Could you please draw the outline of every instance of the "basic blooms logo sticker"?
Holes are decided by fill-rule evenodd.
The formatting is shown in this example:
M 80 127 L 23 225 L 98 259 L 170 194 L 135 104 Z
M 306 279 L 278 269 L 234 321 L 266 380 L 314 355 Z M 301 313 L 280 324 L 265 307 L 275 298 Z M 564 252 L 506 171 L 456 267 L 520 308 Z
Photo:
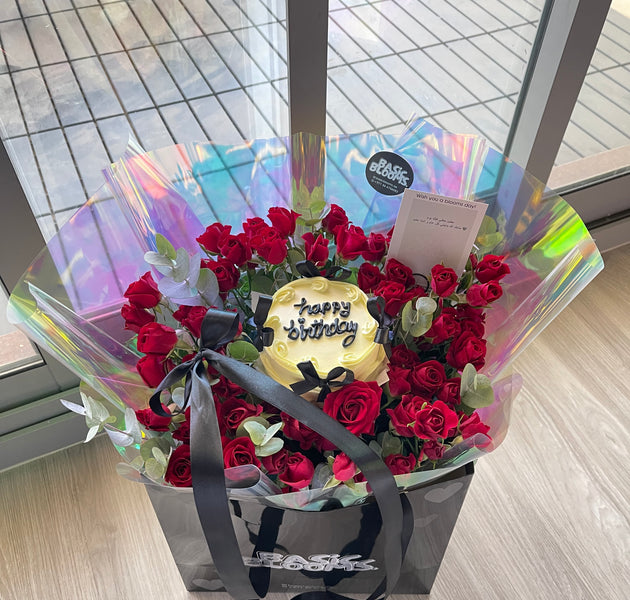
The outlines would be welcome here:
M 277 553 L 261 552 L 257 552 L 257 557 L 243 557 L 245 565 L 251 567 L 266 567 L 274 569 L 318 571 L 323 571 L 328 572 L 334 569 L 340 569 L 346 571 L 362 571 L 377 570 L 378 568 L 372 565 L 373 559 L 356 560 L 362 558 L 359 554 L 342 556 L 338 554 L 325 554 L 311 555 L 306 559 L 298 555 L 290 555 L 286 556 Z
M 414 180 L 413 170 L 410 164 L 402 157 L 392 152 L 384 151 L 374 154 L 368 161 L 366 167 L 366 177 L 370 185 L 376 190 L 382 194 L 390 196 L 402 194 L 405 189 L 410 187 Z

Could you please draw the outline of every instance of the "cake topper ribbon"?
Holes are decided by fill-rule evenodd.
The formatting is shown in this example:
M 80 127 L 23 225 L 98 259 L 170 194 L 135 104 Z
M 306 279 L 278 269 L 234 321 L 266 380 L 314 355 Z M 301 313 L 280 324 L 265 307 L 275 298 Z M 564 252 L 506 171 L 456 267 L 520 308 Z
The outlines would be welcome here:
M 327 394 L 330 393 L 332 387 L 340 387 L 354 382 L 354 373 L 349 369 L 339 366 L 332 369 L 325 378 L 321 378 L 315 367 L 311 361 L 304 361 L 296 365 L 305 380 L 291 384 L 290 387 L 296 394 L 301 395 L 317 387 L 321 388 L 317 401 L 322 402 Z M 344 379 L 340 379 L 343 375 Z
M 299 274 L 303 277 L 319 277 L 321 276 L 331 280 L 341 281 L 349 278 L 351 274 L 350 269 L 340 266 L 332 266 L 324 276 L 311 260 L 304 260 L 296 263 L 296 268 Z
M 389 334 L 391 322 L 392 321 L 385 311 L 386 303 L 384 298 L 379 296 L 368 299 L 367 308 L 369 313 L 377 322 L 379 326 L 375 334 L 374 342 L 380 344 L 384 344 L 386 352 L 387 352 L 389 345 Z
M 254 344 L 257 350 L 261 351 L 265 347 L 271 346 L 274 338 L 274 332 L 273 328 L 264 326 L 272 301 L 272 296 L 262 295 L 259 295 L 253 319 L 257 332 L 257 338 Z

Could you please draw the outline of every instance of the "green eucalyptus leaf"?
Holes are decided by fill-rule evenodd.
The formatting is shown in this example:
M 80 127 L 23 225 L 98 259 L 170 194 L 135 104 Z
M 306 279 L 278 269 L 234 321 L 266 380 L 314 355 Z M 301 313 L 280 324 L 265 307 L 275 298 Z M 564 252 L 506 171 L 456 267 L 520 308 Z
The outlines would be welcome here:
M 460 393 L 464 393 L 473 387 L 475 378 L 477 374 L 475 367 L 471 363 L 467 363 L 464 368 L 461 375 Z
M 149 459 L 145 461 L 145 472 L 148 477 L 154 481 L 158 481 L 164 476 L 166 469 L 164 465 L 154 458 L 150 457 Z
M 171 298 L 190 298 L 197 295 L 197 291 L 191 288 L 189 284 L 185 281 L 177 282 L 165 275 L 158 283 L 158 290 L 164 295 Z
M 258 423 L 264 427 L 265 431 L 269 427 L 269 423 L 264 417 L 258 416 L 253 417 L 249 417 L 244 420 L 239 426 L 236 431 L 236 436 L 239 437 L 245 436 L 249 436 L 248 430 L 243 426 L 249 422 L 254 422 Z
M 309 205 L 309 209 L 312 217 L 320 216 L 325 209 L 327 204 L 325 200 L 320 199 L 314 201 Z
M 156 244 L 158 253 L 170 259 L 175 260 L 176 256 L 176 252 L 170 241 L 161 234 L 157 233 L 156 236 Z
M 237 340 L 227 345 L 227 352 L 230 357 L 245 363 L 252 363 L 258 359 L 259 353 L 254 345 L 244 340 Z
M 402 454 L 402 442 L 400 438 L 396 436 L 392 435 L 388 432 L 385 432 L 381 443 L 382 447 L 382 456 L 388 456 L 394 454 Z
M 412 308 L 412 301 L 408 301 L 403 307 L 401 314 L 401 326 L 404 331 L 408 332 L 411 328 L 415 322 L 415 317 L 414 312 Z
M 437 303 L 434 299 L 427 297 L 421 297 L 417 299 L 415 307 L 418 313 L 425 315 L 433 315 L 438 307 Z
M 271 278 L 260 272 L 252 277 L 251 282 L 251 290 L 259 293 L 268 295 L 273 294 L 274 288 L 274 282 Z
M 494 401 L 494 395 L 492 387 L 489 382 L 487 384 L 477 381 L 473 388 L 469 389 L 463 394 L 461 394 L 461 400 L 462 404 L 475 409 L 490 406 Z
M 90 441 L 95 437 L 98 432 L 100 428 L 99 424 L 94 426 L 90 427 L 86 436 L 85 443 L 89 442 Z
M 149 264 L 156 266 L 168 267 L 172 267 L 173 261 L 168 257 L 156 252 L 149 251 L 144 254 L 144 260 Z
M 493 234 L 497 232 L 497 224 L 495 220 L 491 217 L 485 214 L 483 218 L 478 233 L 478 237 L 486 235 Z
M 252 420 L 247 421 L 243 422 L 243 427 L 247 432 L 251 440 L 255 446 L 261 446 L 264 442 L 266 430 L 265 426 Z
M 270 426 L 267 430 L 264 437 L 262 445 L 267 444 L 273 437 L 277 432 L 281 430 L 283 426 L 283 422 L 279 422 Z
M 152 455 L 157 461 L 159 463 L 165 468 L 166 468 L 168 461 L 168 459 L 166 455 L 161 451 L 159 447 L 154 446 L 152 449 Z
M 417 321 L 410 327 L 409 332 L 413 337 L 418 337 L 422 335 L 427 332 L 430 328 L 432 324 L 432 314 L 427 314 L 417 313 Z
M 135 469 L 139 471 L 141 470 L 144 464 L 144 461 L 141 456 L 136 456 L 129 464 Z
M 281 450 L 284 444 L 283 440 L 279 438 L 272 438 L 267 442 L 261 445 L 256 447 L 255 454 L 260 457 L 269 456 L 274 454 Z
M 189 277 L 190 269 L 190 258 L 187 252 L 184 248 L 179 248 L 177 251 L 177 256 L 175 260 L 175 264 L 173 269 L 172 278 L 175 282 L 182 282 Z
M 155 438 L 150 438 L 143 442 L 140 446 L 140 455 L 145 462 L 154 456 L 153 449 L 156 448 L 163 452 L 165 454 L 170 454 L 170 443 L 166 439 L 159 437 L 153 437 Z

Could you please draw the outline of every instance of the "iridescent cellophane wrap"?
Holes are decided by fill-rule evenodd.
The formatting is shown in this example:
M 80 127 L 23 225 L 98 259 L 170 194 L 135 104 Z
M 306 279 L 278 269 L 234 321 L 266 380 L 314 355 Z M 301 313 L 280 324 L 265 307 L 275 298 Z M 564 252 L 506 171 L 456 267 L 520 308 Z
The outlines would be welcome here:
M 119 427 L 124 428 L 124 407 L 146 408 L 150 392 L 134 368 L 140 355 L 126 344 L 133 334 L 125 329 L 119 312 L 127 285 L 150 268 L 143 260 L 144 252 L 155 249 L 155 233 L 163 234 L 177 247 L 185 247 L 191 254 L 199 251 L 195 240 L 211 222 L 218 221 L 238 229 L 246 218 L 265 215 L 272 206 L 307 208 L 308 203 L 323 199 L 343 207 L 353 222 L 368 231 L 386 232 L 395 222 L 401 196 L 381 196 L 366 182 L 365 171 L 367 159 L 378 151 L 391 150 L 405 158 L 415 168 L 412 188 L 437 194 L 487 202 L 487 214 L 497 222 L 504 239 L 491 253 L 504 255 L 512 273 L 502 281 L 504 294 L 487 312 L 488 351 L 484 371 L 494 382 L 496 403 L 478 412 L 490 427 L 493 444 L 481 451 L 471 440 L 449 451 L 443 468 L 415 477 L 414 484 L 434 478 L 498 446 L 507 431 L 510 403 L 520 382 L 505 369 L 602 269 L 602 259 L 585 226 L 571 207 L 544 185 L 475 136 L 450 134 L 422 120 L 412 121 L 400 137 L 366 134 L 321 138 L 301 133 L 298 138 L 255 140 L 235 145 L 200 143 L 174 146 L 146 154 L 131 144 L 126 156 L 105 171 L 107 184 L 84 205 L 40 253 L 14 291 L 9 302 L 9 320 L 73 371 L 95 392 L 110 402 Z M 129 462 L 137 455 L 134 446 L 118 449 Z

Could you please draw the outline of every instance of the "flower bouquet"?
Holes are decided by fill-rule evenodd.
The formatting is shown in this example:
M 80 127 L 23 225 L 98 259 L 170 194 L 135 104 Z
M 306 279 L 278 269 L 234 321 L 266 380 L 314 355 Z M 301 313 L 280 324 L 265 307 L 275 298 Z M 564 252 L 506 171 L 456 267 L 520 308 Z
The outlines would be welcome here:
M 86 416 L 90 438 L 103 430 L 126 460 L 119 473 L 146 485 L 188 589 L 227 589 L 236 599 L 282 590 L 425 592 L 431 587 L 472 474 L 472 461 L 499 445 L 507 430 L 510 403 L 520 382 L 507 371 L 511 361 L 601 268 L 601 258 L 579 218 L 564 202 L 495 151 L 485 153 L 477 137 L 451 135 L 418 120 L 397 140 L 381 136 L 349 136 L 306 144 L 310 151 L 295 155 L 296 144 L 281 140 L 255 141 L 238 147 L 203 144 L 172 148 L 150 155 L 135 151 L 107 171 L 110 195 L 104 190 L 79 211 L 34 263 L 10 301 L 11 320 L 72 368 L 83 379 L 82 405 L 66 402 L 67 407 Z M 399 236 L 406 223 L 395 222 L 403 195 L 395 184 L 457 204 L 462 198 L 475 209 L 484 203 L 462 262 L 428 261 L 441 237 L 420 240 L 420 252 L 405 252 L 413 240 Z M 434 215 L 422 221 L 425 227 L 439 227 L 442 237 L 471 228 Z

